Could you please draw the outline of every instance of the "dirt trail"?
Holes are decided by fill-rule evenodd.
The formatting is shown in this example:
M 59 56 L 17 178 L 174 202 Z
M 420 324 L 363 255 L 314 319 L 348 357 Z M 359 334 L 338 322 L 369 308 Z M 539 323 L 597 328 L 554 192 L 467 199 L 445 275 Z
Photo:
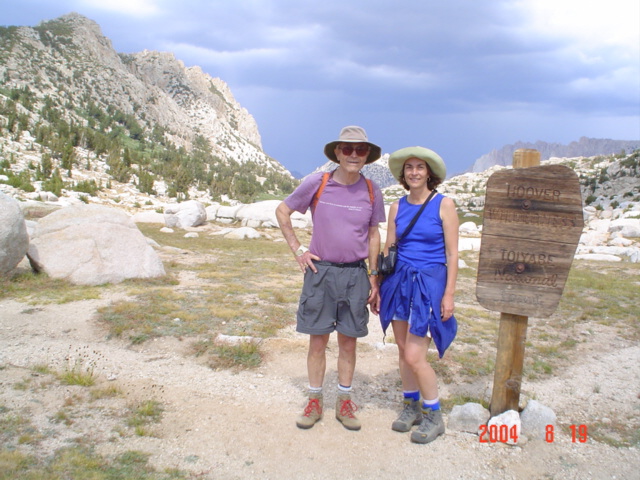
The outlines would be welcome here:
M 100 444 L 100 453 L 111 454 L 133 449 L 151 453 L 151 463 L 158 468 L 174 467 L 194 472 L 207 479 L 364 479 L 385 478 L 528 479 L 557 478 L 583 480 L 594 478 L 636 478 L 640 463 L 639 449 L 616 448 L 593 441 L 572 443 L 569 433 L 558 432 L 553 443 L 530 441 L 518 447 L 481 443 L 476 435 L 450 431 L 428 446 L 410 444 L 408 435 L 391 431 L 390 426 L 398 411 L 396 352 L 394 345 L 382 346 L 377 318 L 371 319 L 371 333 L 359 346 L 355 399 L 364 428 L 358 432 L 347 431 L 334 419 L 336 343 L 333 337 L 329 347 L 324 419 L 308 431 L 296 429 L 294 419 L 304 405 L 306 338 L 286 329 L 279 338 L 265 341 L 266 361 L 257 370 L 240 372 L 213 371 L 187 352 L 189 342 L 163 337 L 134 348 L 118 340 L 107 340 L 105 330 L 92 319 L 96 308 L 110 301 L 104 300 L 35 307 L 8 300 L 0 302 L 0 365 L 5 366 L 1 373 L 0 404 L 14 411 L 28 412 L 33 423 L 49 433 L 32 451 L 45 454 L 67 444 L 68 440 L 85 435 Z M 537 399 L 555 410 L 560 424 L 612 421 L 640 413 L 638 395 L 640 388 L 640 346 L 615 342 L 591 353 L 555 378 L 527 385 Z M 61 385 L 33 372 L 34 364 L 63 368 L 68 357 L 90 359 L 105 386 L 117 385 L 124 395 L 100 400 L 86 399 L 86 388 Z M 165 408 L 161 423 L 152 427 L 155 436 L 136 436 L 126 432 L 122 420 L 132 403 L 156 398 Z M 70 402 L 74 420 L 70 425 L 51 422 L 52 415 Z M 456 385 L 441 385 L 441 396 L 447 396 Z M 27 381 L 31 388 L 15 389 L 15 383 Z

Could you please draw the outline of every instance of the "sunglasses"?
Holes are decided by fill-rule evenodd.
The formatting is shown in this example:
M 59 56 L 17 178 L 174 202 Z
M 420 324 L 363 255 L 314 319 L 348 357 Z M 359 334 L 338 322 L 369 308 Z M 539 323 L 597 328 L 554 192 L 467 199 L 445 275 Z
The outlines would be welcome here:
M 350 145 L 346 145 L 338 148 L 342 153 L 343 155 L 347 156 L 351 156 L 355 149 L 355 151 L 357 156 L 362 157 L 367 155 L 370 151 L 370 147 L 365 145 L 361 145 L 354 147 Z

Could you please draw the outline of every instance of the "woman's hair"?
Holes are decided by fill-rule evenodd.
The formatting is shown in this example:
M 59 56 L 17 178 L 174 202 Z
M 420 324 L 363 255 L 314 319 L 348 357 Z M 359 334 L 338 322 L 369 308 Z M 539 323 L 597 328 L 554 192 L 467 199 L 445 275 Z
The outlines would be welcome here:
M 442 183 L 442 179 L 434 175 L 431 169 L 427 163 L 428 178 L 427 182 L 427 186 L 430 190 L 434 190 Z M 404 175 L 404 164 L 399 178 L 400 183 L 406 190 L 410 190 L 409 186 L 406 182 Z

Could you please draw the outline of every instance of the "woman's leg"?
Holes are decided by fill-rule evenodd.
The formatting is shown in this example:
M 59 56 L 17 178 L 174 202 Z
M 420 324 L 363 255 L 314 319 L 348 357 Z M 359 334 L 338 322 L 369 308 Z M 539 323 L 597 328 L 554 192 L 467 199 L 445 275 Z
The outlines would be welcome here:
M 437 377 L 435 372 L 426 357 L 431 340 L 429 337 L 418 337 L 409 333 L 405 347 L 405 360 L 410 367 L 417 380 L 423 398 L 422 407 L 422 419 L 418 428 L 411 433 L 411 441 L 422 444 L 429 443 L 445 432 L 445 427 L 439 403 Z
M 399 368 L 403 391 L 415 391 L 420 389 L 415 376 L 411 368 L 407 363 L 405 359 L 405 354 L 408 334 L 408 321 L 393 320 L 392 325 L 395 340 L 398 347 Z
M 415 376 L 411 368 L 406 362 L 405 357 L 408 329 L 408 322 L 396 320 L 392 322 L 393 329 L 399 353 L 399 368 L 402 382 L 403 392 L 403 408 L 398 417 L 392 424 L 392 430 L 400 432 L 409 432 L 413 426 L 419 424 L 422 419 L 419 387 Z
M 427 353 L 431 339 L 428 337 L 419 337 L 407 332 L 404 348 L 404 361 L 411 372 L 424 400 L 430 400 L 438 398 L 438 387 L 436 374 L 427 359 Z

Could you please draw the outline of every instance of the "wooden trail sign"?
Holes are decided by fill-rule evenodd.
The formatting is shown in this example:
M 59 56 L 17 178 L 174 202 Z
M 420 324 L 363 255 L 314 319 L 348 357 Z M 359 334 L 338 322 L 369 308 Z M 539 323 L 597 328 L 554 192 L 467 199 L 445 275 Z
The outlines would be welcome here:
M 577 175 L 569 168 L 557 165 L 539 167 L 540 155 L 536 150 L 521 149 L 514 152 L 513 169 L 496 172 L 488 179 L 476 292 L 479 303 L 488 309 L 501 312 L 493 390 L 490 408 L 491 416 L 518 409 L 528 316 L 542 317 L 551 315 L 557 309 L 583 227 L 581 190 Z
M 550 316 L 557 308 L 584 225 L 580 185 L 577 175 L 569 168 L 558 165 L 551 165 L 498 171 L 488 179 L 476 293 L 480 304 L 490 310 L 527 316 L 542 317 Z

